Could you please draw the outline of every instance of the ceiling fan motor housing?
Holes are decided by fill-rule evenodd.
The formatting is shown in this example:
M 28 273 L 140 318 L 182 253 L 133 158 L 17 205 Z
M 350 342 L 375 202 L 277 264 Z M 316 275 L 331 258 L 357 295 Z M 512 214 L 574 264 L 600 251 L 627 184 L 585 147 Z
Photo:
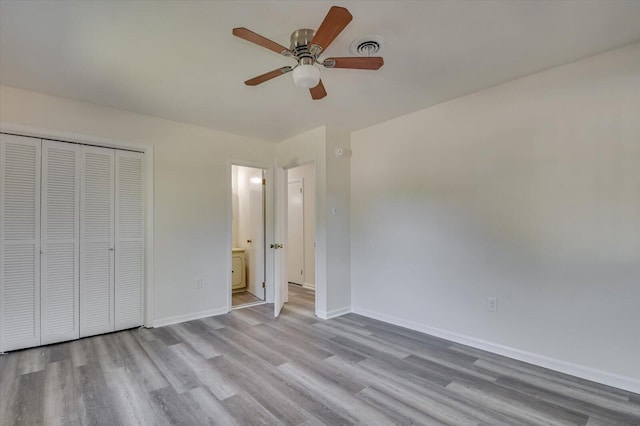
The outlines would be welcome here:
M 290 49 L 298 61 L 298 66 L 293 69 L 293 80 L 296 85 L 300 87 L 309 88 L 315 87 L 320 82 L 320 70 L 314 65 L 318 56 L 309 50 L 315 31 L 311 29 L 300 29 L 293 32 L 291 36 L 291 45 Z
M 309 49 L 312 40 L 315 33 L 315 31 L 311 29 L 300 29 L 293 32 L 290 39 L 291 41 L 291 45 L 290 49 L 298 60 L 300 64 L 314 64 L 316 57 Z

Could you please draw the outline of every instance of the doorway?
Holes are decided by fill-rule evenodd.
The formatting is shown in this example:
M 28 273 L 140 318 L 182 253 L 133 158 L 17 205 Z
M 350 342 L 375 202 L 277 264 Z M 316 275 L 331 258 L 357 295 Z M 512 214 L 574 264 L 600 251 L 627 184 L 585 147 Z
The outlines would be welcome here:
M 303 294 L 312 294 L 315 299 L 315 269 L 316 264 L 315 241 L 315 163 L 308 163 L 303 165 L 287 169 L 287 254 L 286 258 L 287 266 L 287 276 L 288 288 L 296 285 L 310 291 L 301 292 L 301 291 L 292 292 L 285 300 L 292 296 Z
M 231 248 L 232 256 L 231 269 L 231 303 L 232 309 L 266 303 L 265 269 L 266 265 L 265 234 L 266 229 L 265 212 L 266 193 L 265 188 L 265 169 L 235 165 L 231 165 L 232 204 L 232 229 Z

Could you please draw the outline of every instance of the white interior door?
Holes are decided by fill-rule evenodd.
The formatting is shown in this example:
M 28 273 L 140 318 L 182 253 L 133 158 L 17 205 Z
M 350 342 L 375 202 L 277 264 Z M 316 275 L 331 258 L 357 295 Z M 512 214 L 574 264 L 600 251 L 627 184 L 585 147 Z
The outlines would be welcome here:
M 40 319 L 40 206 L 41 140 L 10 135 L 0 134 L 0 352 L 39 345 L 41 328 Z
M 287 297 L 287 280 L 286 257 L 286 251 L 283 247 L 283 243 L 287 238 L 287 189 L 286 173 L 284 169 L 280 167 L 275 167 L 275 189 L 276 193 L 275 206 L 275 243 L 271 246 L 275 251 L 275 261 L 274 280 L 275 284 L 274 293 L 274 315 L 278 317 Z
M 114 313 L 114 158 L 114 149 L 86 146 L 82 148 L 80 235 L 81 244 L 80 257 L 80 333 L 81 337 L 103 333 L 115 330 Z
M 115 329 L 119 330 L 143 325 L 144 256 L 144 172 L 144 156 L 140 153 L 117 150 L 115 154 L 115 291 L 114 299 L 115 303 L 114 313 Z
M 288 206 L 287 225 L 288 229 L 287 244 L 286 248 L 287 254 L 288 281 L 293 283 L 304 284 L 304 204 L 303 181 L 300 179 L 288 182 L 288 198 L 287 202 Z
M 262 285 L 264 281 L 264 224 L 263 173 L 263 169 L 251 169 L 248 186 L 249 196 L 249 233 L 251 243 L 247 244 L 246 255 L 246 259 L 248 263 L 248 273 L 247 281 L 248 291 L 263 301 L 265 297 L 265 292 Z
M 41 251 L 41 344 L 47 344 L 79 338 L 79 243 L 80 147 L 72 144 L 52 141 L 42 141 Z

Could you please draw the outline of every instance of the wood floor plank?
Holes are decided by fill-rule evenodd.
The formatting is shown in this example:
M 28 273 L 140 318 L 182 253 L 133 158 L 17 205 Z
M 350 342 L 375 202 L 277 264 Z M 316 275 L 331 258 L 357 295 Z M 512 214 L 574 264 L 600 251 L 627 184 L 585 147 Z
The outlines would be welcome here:
M 283 354 L 273 349 L 268 345 L 258 341 L 247 334 L 233 327 L 226 327 L 222 329 L 216 330 L 215 333 L 225 337 L 230 341 L 234 342 L 241 346 L 245 351 L 249 351 L 255 354 L 272 365 L 277 366 L 287 362 L 289 359 L 286 354 Z
M 90 361 L 88 360 L 96 358 L 92 354 L 88 353 L 91 348 L 91 339 L 80 339 L 78 340 L 66 343 L 69 348 L 71 359 L 74 367 L 85 365 Z
M 496 381 L 499 377 L 498 375 L 487 373 L 473 367 L 473 365 L 462 364 L 458 364 L 446 360 L 439 356 L 435 357 L 431 357 L 429 353 L 421 353 L 420 356 L 412 354 L 403 359 L 404 362 L 413 365 L 428 369 L 430 371 L 437 372 L 444 376 L 449 377 L 453 380 L 456 378 L 463 378 L 484 380 L 489 382 Z
M 42 403 L 38 403 L 44 399 L 44 394 L 45 372 L 41 370 L 39 371 L 31 372 L 20 375 L 17 380 L 17 389 L 10 407 L 11 414 L 8 416 L 9 420 L 8 424 L 20 424 L 27 425 L 38 424 L 44 416 L 44 407 Z
M 473 425 L 512 426 L 539 425 L 640 426 L 640 395 L 564 374 L 354 314 L 324 321 L 314 315 L 314 293 L 299 286 L 291 285 L 289 299 L 278 318 L 273 318 L 273 305 L 256 305 L 216 316 L 155 329 L 134 329 L 0 355 L 0 425 L 243 425 L 264 424 L 300 426 L 337 425 Z
M 261 374 L 256 374 L 253 370 L 242 363 L 232 358 L 224 355 L 209 361 L 214 365 L 225 375 L 231 380 L 235 382 L 274 416 L 286 425 L 299 425 L 312 416 L 276 389 L 268 378 Z
M 554 372 L 550 374 L 547 369 L 540 371 L 538 367 L 530 366 L 507 365 L 483 359 L 478 359 L 474 364 L 479 368 L 486 371 L 490 371 L 503 377 L 508 377 L 543 387 L 547 389 L 554 390 L 565 393 L 578 394 L 578 398 L 594 401 L 604 401 L 607 406 L 609 401 L 629 402 L 629 396 L 615 392 L 611 392 L 598 386 L 589 386 L 567 377 Z
M 18 375 L 27 374 L 44 370 L 47 360 L 47 350 L 44 348 L 33 348 L 18 352 L 19 356 L 18 367 Z
M 449 348 L 453 351 L 468 354 L 479 358 L 478 363 L 488 361 L 500 365 L 527 373 L 531 373 L 552 381 L 563 383 L 569 386 L 580 387 L 591 392 L 595 392 L 602 391 L 604 394 L 617 395 L 627 398 L 633 395 L 638 395 L 627 391 L 573 376 L 568 375 L 542 367 L 526 363 L 521 361 L 467 346 L 458 344 L 452 344 Z
M 178 362 L 185 366 L 187 371 L 191 373 L 193 377 L 197 377 L 198 381 L 220 400 L 228 398 L 241 392 L 241 390 L 231 381 L 226 380 L 223 374 L 214 366 L 187 345 L 183 344 L 178 344 L 170 347 L 169 350 L 173 352 Z
M 251 303 L 261 302 L 262 300 L 251 293 L 247 291 L 241 292 L 234 292 L 232 295 L 232 306 L 234 307 L 241 306 L 246 304 Z
M 0 364 L 0 424 L 10 424 L 11 409 L 15 399 L 15 395 L 17 391 L 17 387 L 18 365 L 19 357 L 17 353 L 1 355 L 2 362 Z
M 200 424 L 195 412 L 187 402 L 177 393 L 173 387 L 170 386 L 150 393 L 149 397 L 156 411 L 163 421 L 171 425 L 195 425 Z
M 208 389 L 201 387 L 192 389 L 183 395 L 185 402 L 189 405 L 190 409 L 196 412 L 196 416 L 198 420 L 198 424 L 228 426 L 240 426 L 241 424 L 226 408 Z
M 176 392 L 181 393 L 194 388 L 202 386 L 202 384 L 195 373 L 186 365 L 180 360 L 172 350 L 159 340 L 153 340 L 155 341 L 141 342 L 141 344 L 158 369 Z
M 588 395 L 581 392 L 574 392 L 569 389 L 564 389 L 560 390 L 556 389 L 551 390 L 546 385 L 538 386 L 509 377 L 501 377 L 496 383 L 500 385 L 533 397 L 538 400 L 549 402 L 567 409 L 581 412 L 608 421 L 613 424 L 633 424 L 640 416 L 640 407 L 635 407 L 628 403 L 621 402 L 614 400 L 605 400 Z
M 80 424 L 103 425 L 118 425 L 122 424 L 117 413 L 117 405 L 114 396 L 109 391 L 103 372 L 100 368 L 96 368 L 98 364 L 89 364 L 75 368 L 74 376 L 76 392 L 80 396 L 77 398 L 78 410 L 78 415 L 80 419 Z
M 112 371 L 106 378 L 110 394 L 114 401 L 118 416 L 124 424 L 152 425 L 169 425 L 168 421 L 160 415 L 158 410 L 149 398 L 150 392 L 154 392 L 159 389 L 148 390 L 137 374 L 132 374 L 128 368 L 124 367 Z
M 317 361 L 321 361 L 329 356 L 334 355 L 328 351 L 320 350 L 310 351 L 308 347 L 304 346 L 303 341 L 297 338 L 297 336 L 286 332 L 282 332 L 283 339 L 274 340 L 272 334 L 273 330 L 265 326 L 257 326 L 245 331 L 247 335 L 281 353 L 286 354 L 288 358 L 310 358 Z
M 282 425 L 284 424 L 280 421 L 261 405 L 256 400 L 246 393 L 240 393 L 223 401 L 223 403 L 228 410 L 238 419 L 241 424 L 249 426 L 278 425 Z
M 560 424 L 583 425 L 588 421 L 588 415 L 571 410 L 543 401 L 532 398 L 528 398 L 525 394 L 502 387 L 493 383 L 477 381 L 473 383 L 469 381 L 462 382 L 454 381 L 447 386 L 448 389 L 468 399 L 495 407 L 496 410 L 519 419 L 523 422 L 539 425 Z
M 287 363 L 277 367 L 288 380 L 295 382 L 304 387 L 310 392 L 323 395 L 335 409 L 339 409 L 344 412 L 343 416 L 348 418 L 352 422 L 356 424 L 360 423 L 368 425 L 387 425 L 392 422 L 385 414 L 376 407 L 368 405 L 360 400 L 347 390 L 335 385 L 322 377 L 292 363 Z
M 461 398 L 440 385 L 414 376 L 410 378 L 398 376 L 395 372 L 387 369 L 369 368 L 363 363 L 352 363 L 337 357 L 331 357 L 324 361 L 341 371 L 346 375 L 353 377 L 365 384 L 370 388 L 384 389 L 383 394 L 388 398 L 398 401 L 407 406 L 412 407 L 404 395 L 408 393 L 413 399 L 416 395 L 421 402 L 415 410 L 420 411 L 429 416 L 431 412 L 459 412 L 467 416 L 465 421 L 475 419 L 481 423 L 494 426 L 510 426 L 516 424 L 516 419 L 501 414 L 484 405 L 478 404 Z M 428 409 L 433 403 L 440 409 Z M 425 400 L 431 400 L 430 404 L 425 404 Z
M 59 425 L 80 424 L 80 418 L 77 410 L 76 401 L 80 396 L 75 385 L 75 370 L 71 358 L 64 361 L 49 363 L 45 370 L 45 375 L 43 411 L 43 418 L 47 419 L 47 423 L 54 425 Z
M 404 402 L 374 388 L 368 387 L 357 394 L 357 397 L 372 406 L 380 407 L 385 413 L 387 417 L 397 425 L 412 425 L 416 424 L 423 425 L 446 426 L 448 423 L 442 422 L 435 418 L 428 415 L 421 411 L 417 410 Z

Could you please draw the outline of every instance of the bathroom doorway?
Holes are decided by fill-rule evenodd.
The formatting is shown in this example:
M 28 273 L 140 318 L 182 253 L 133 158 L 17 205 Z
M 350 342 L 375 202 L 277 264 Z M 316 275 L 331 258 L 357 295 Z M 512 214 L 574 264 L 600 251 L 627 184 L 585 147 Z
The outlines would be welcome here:
M 265 286 L 266 266 L 265 234 L 266 230 L 265 211 L 266 196 L 265 185 L 265 169 L 232 165 L 231 170 L 232 202 L 232 231 L 231 294 L 232 309 L 266 303 L 266 290 Z

